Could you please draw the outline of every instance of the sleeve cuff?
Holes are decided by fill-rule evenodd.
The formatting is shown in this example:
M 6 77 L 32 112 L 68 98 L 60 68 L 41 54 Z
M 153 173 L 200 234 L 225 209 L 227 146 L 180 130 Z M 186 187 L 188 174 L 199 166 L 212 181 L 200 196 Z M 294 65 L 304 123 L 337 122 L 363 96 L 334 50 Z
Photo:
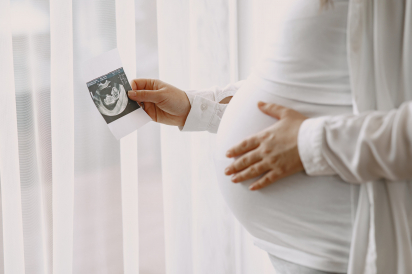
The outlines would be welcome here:
M 188 115 L 184 126 L 178 128 L 182 131 L 208 131 L 212 133 L 216 133 L 217 131 L 226 106 L 227 105 L 217 103 L 215 102 L 199 96 L 194 96 L 190 99 L 191 93 L 185 93 L 188 94 L 189 101 L 191 101 L 191 109 Z
M 193 102 L 196 95 L 195 96 L 192 92 L 188 91 L 185 91 L 186 94 L 189 100 L 191 107 L 193 104 Z
M 323 136 L 323 129 L 325 121 L 330 117 L 320 117 L 318 118 L 313 118 L 305 120 L 302 124 L 299 130 L 298 137 L 298 146 L 299 154 L 305 170 L 308 175 L 313 176 L 317 176 L 332 175 L 337 174 L 330 166 L 322 154 Z
M 220 92 L 215 94 L 215 101 L 218 102 L 219 102 L 226 98 L 230 96 L 234 96 L 239 89 L 246 80 L 241 80 L 243 81 L 236 82 L 235 84 L 231 84 L 227 86 Z

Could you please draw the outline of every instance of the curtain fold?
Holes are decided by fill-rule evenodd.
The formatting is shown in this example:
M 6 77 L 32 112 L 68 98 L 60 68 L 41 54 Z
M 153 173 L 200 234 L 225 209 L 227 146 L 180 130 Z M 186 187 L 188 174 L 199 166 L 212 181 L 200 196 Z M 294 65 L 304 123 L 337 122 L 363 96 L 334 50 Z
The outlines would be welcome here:
M 124 67 L 131 79 L 135 73 L 135 45 L 129 43 L 130 30 L 134 25 L 134 1 L 125 0 L 109 1 L 0 0 L 0 78 L 2 85 L 0 105 L 0 164 L 2 236 L 0 273 L 138 273 L 137 210 L 137 138 L 135 133 L 122 140 L 122 145 L 113 137 L 91 101 L 82 74 L 82 64 L 88 59 L 120 45 L 120 51 L 127 56 Z
M 13 54 L 18 140 L 18 151 L 19 155 L 23 229 L 24 254 L 25 268 L 26 272 L 47 272 L 47 261 L 52 255 L 48 240 L 52 237 L 45 237 L 44 231 L 51 227 L 51 206 L 52 202 L 51 189 L 52 172 L 51 168 L 52 156 L 52 150 L 50 140 L 51 136 L 50 103 L 50 44 L 49 11 L 36 5 L 36 1 L 28 1 L 25 6 L 21 2 L 11 1 L 11 15 Z M 32 23 L 25 26 L 21 24 L 15 24 L 32 13 L 33 18 Z
M 161 125 L 161 134 L 162 174 L 164 208 L 166 273 L 193 273 L 193 259 L 191 251 L 191 227 L 192 221 L 191 206 L 191 178 L 192 168 L 189 153 L 186 148 L 190 145 L 190 134 L 179 132 L 177 128 Z M 190 75 L 189 56 L 185 53 L 189 53 L 189 27 L 188 23 L 190 10 L 187 0 L 178 1 L 158 0 L 157 5 L 158 34 L 159 78 L 181 88 L 189 88 L 187 75 Z M 177 59 L 171 58 L 173 55 Z M 181 141 L 175 143 L 177 139 Z
M 161 131 L 162 153 L 162 169 L 164 192 L 166 255 L 166 273 L 245 273 L 275 273 L 266 253 L 253 246 L 250 236 L 239 224 L 226 205 L 220 193 L 216 180 L 212 155 L 215 148 L 215 136 L 208 133 L 181 133 L 177 129 L 162 125 Z M 158 0 L 159 78 L 182 89 L 198 89 L 218 85 L 223 86 L 231 82 L 237 81 L 241 72 L 241 79 L 245 79 L 250 70 L 251 63 L 257 60 L 253 57 L 259 55 L 264 38 L 256 39 L 253 27 L 258 25 L 261 29 L 266 22 L 262 18 L 270 18 L 270 11 L 265 11 L 274 5 L 267 2 L 263 4 L 259 1 L 213 0 Z M 244 47 L 239 41 L 246 41 L 253 47 Z M 242 24 L 243 19 L 247 21 L 249 25 Z
M 73 27 L 72 1 L 64 1 L 50 0 L 50 21 L 53 23 L 50 25 L 51 59 L 51 117 L 52 139 L 53 190 L 52 194 L 53 198 L 52 208 L 53 212 L 53 273 L 72 274 L 73 252 L 73 213 L 74 201 L 73 197 L 74 193 L 74 98 L 73 93 L 74 89 L 73 82 Z
M 0 166 L 2 203 L 3 235 L 4 273 L 25 273 L 24 254 L 23 231 L 20 177 L 20 171 L 18 147 L 18 139 L 15 90 L 12 41 L 10 21 L 10 0 L 0 0 L 0 24 L 2 27 L 0 31 L 0 80 L 2 84 L 0 106 Z
M 139 243 L 138 239 L 139 235 L 138 224 L 138 145 L 137 132 L 133 132 L 120 140 L 121 166 L 122 216 L 123 238 L 123 257 L 124 273 L 127 274 L 139 273 Z M 135 77 L 136 73 L 136 59 L 135 14 L 135 5 L 134 0 L 116 0 L 116 30 L 119 53 L 122 59 L 125 72 L 129 77 Z M 134 78 L 129 78 L 130 81 Z
M 73 273 L 124 273 L 123 239 L 121 157 L 121 145 L 112 135 L 102 117 L 96 110 L 82 76 L 83 63 L 89 59 L 117 47 L 118 43 L 116 11 L 116 1 L 112 0 L 87 1 L 81 0 L 73 0 L 73 43 L 74 127 L 74 202 L 73 225 Z

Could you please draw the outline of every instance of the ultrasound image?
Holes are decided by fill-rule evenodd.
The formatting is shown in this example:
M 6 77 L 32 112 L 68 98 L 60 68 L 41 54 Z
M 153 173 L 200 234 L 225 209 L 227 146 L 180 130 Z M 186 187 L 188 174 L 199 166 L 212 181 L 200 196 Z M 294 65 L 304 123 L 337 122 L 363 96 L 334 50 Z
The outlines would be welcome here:
M 97 78 L 87 83 L 90 94 L 93 101 L 107 123 L 108 124 L 141 107 L 134 101 L 129 99 L 126 92 L 131 89 L 130 85 L 124 72 L 123 68 L 119 68 L 119 69 Z

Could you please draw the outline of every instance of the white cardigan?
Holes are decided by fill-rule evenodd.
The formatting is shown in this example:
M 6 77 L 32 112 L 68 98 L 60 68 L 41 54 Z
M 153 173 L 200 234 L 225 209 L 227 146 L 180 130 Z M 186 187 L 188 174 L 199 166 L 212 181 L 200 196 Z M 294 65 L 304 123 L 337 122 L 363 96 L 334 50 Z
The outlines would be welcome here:
M 349 5 L 348 36 L 348 57 L 355 114 L 349 115 L 314 118 L 306 120 L 301 127 L 298 138 L 299 151 L 307 174 L 314 176 L 337 174 L 345 181 L 362 184 L 360 192 L 354 226 L 348 274 L 408 274 L 412 273 L 412 103 L 412 1 L 408 0 L 387 1 L 383 0 L 352 0 Z M 192 92 L 187 92 L 192 108 L 183 130 L 205 130 L 216 132 L 225 106 L 217 104 L 222 98 L 235 94 L 241 83 L 237 83 L 221 89 L 217 88 Z
M 412 244 L 411 240 L 412 214 L 412 104 L 412 38 L 412 2 L 405 0 L 388 1 L 378 0 L 350 0 L 348 27 L 348 53 L 353 99 L 356 116 L 325 117 L 307 120 L 302 126 L 299 135 L 306 135 L 305 139 L 299 137 L 299 150 L 311 150 L 311 155 L 303 152 L 305 169 L 309 175 L 322 175 L 336 173 L 347 182 L 362 183 L 354 228 L 348 273 L 380 273 L 384 274 L 393 273 L 403 274 L 412 273 Z

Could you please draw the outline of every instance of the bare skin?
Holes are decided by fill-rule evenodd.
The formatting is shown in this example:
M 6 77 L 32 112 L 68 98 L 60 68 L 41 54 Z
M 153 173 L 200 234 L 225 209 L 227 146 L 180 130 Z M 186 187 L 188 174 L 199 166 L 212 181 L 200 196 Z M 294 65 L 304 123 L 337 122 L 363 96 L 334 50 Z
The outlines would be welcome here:
M 132 90 L 128 92 L 129 98 L 133 100 L 144 104 L 144 109 L 153 121 L 167 125 L 182 126 L 184 125 L 191 108 L 189 100 L 186 95 L 185 92 L 171 85 L 156 79 L 134 79 L 131 83 Z
M 257 190 L 267 186 L 283 178 L 304 170 L 298 151 L 297 138 L 300 126 L 307 117 L 291 109 L 274 104 L 259 102 L 258 107 L 264 113 L 280 120 L 268 128 L 243 141 L 230 149 L 227 153 L 227 157 L 231 158 L 241 156 L 225 169 L 225 175 L 233 175 L 231 180 L 235 183 L 241 182 L 258 176 L 265 173 L 265 175 L 250 186 L 250 190 Z
M 266 114 L 279 119 L 279 121 L 265 130 L 245 140 L 228 151 L 227 157 L 231 158 L 241 156 L 225 170 L 226 175 L 232 175 L 232 181 L 236 183 L 244 181 L 258 176 L 265 173 L 265 175 L 250 186 L 250 190 L 257 190 L 269 185 L 280 179 L 298 172 L 303 171 L 303 166 L 298 151 L 297 142 L 297 138 L 300 126 L 307 117 L 291 109 L 274 104 L 259 102 L 258 106 L 260 110 Z M 190 102 L 185 92 L 171 85 L 156 79 L 136 79 L 131 82 L 132 91 L 128 91 L 129 98 L 140 103 L 144 103 L 146 113 L 150 116 L 152 120 L 163 124 L 183 127 L 191 108 Z M 228 97 L 219 102 L 225 104 L 229 103 L 232 97 Z

